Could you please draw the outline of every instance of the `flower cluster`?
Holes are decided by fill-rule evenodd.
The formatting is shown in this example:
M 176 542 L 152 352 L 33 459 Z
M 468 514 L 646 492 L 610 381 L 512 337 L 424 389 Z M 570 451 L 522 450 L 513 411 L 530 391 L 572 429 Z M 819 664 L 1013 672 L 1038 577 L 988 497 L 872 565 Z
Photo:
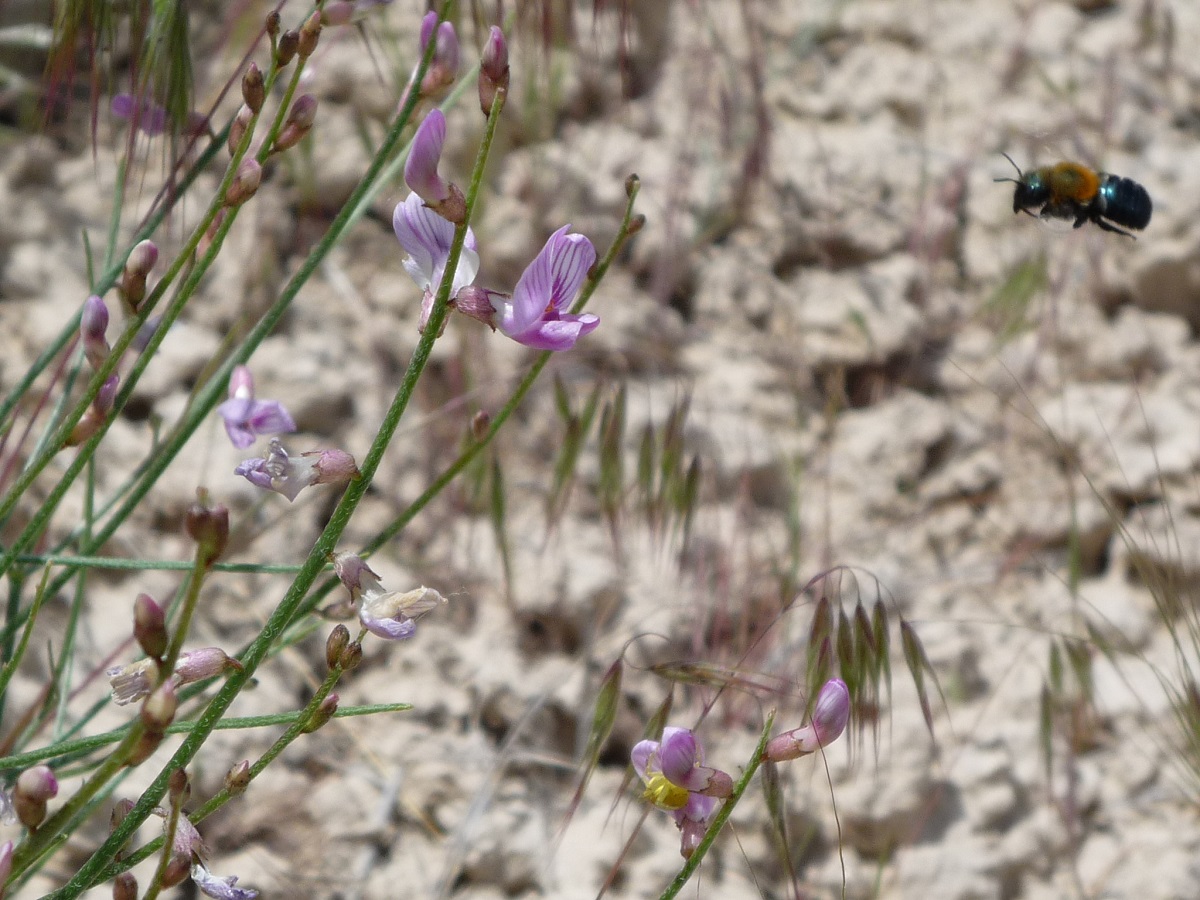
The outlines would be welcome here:
M 567 224 L 554 232 L 520 277 L 511 295 L 473 285 L 479 270 L 479 253 L 474 233 L 467 227 L 459 257 L 450 279 L 449 302 L 451 308 L 479 320 L 521 344 L 539 350 L 567 350 L 600 324 L 597 315 L 570 313 L 570 307 L 597 259 L 595 248 L 585 236 L 571 232 Z M 445 277 L 456 231 L 466 220 L 466 201 L 459 188 L 440 174 L 439 166 L 446 138 L 446 119 L 440 110 L 434 109 L 424 118 L 415 135 L 405 169 L 405 180 L 413 193 L 394 208 L 393 225 L 397 239 L 409 256 L 403 266 L 423 292 L 420 326 L 423 332 L 432 311 L 434 298 Z M 493 27 L 488 40 L 480 86 L 482 103 L 489 111 L 498 93 L 507 90 L 507 50 L 501 32 Z
M 635 745 L 631 753 L 632 765 L 644 784 L 643 799 L 660 809 L 670 812 L 681 832 L 681 853 L 686 859 L 694 853 L 709 827 L 718 808 L 718 800 L 731 796 L 733 785 L 730 776 L 723 771 L 704 765 L 704 750 L 690 729 L 667 726 L 660 741 L 644 740 Z M 815 752 L 836 740 L 848 724 L 850 712 L 850 697 L 846 684 L 839 679 L 833 679 L 821 687 L 810 724 L 770 739 L 763 755 L 764 760 L 784 761 Z

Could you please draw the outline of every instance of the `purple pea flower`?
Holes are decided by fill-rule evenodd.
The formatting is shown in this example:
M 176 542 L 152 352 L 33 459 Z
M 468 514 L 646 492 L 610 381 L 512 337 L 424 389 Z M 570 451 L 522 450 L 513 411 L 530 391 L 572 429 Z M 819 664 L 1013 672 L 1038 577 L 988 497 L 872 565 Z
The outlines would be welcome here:
M 540 350 L 569 350 L 580 337 L 593 331 L 599 325 L 599 317 L 589 314 L 574 315 L 565 311 L 578 292 L 596 258 L 595 248 L 587 238 L 579 234 L 568 234 L 569 224 L 552 234 L 541 251 L 525 270 L 515 287 L 511 301 L 504 301 L 498 310 L 500 330 L 521 344 Z
M 267 458 L 250 458 L 236 467 L 235 474 L 243 476 L 256 486 L 282 494 L 291 502 L 305 488 L 312 485 L 332 483 L 342 484 L 359 474 L 353 456 L 338 449 L 305 452 L 296 457 L 290 456 L 278 439 L 273 438 L 270 442 Z
M 334 554 L 333 561 L 336 574 L 350 592 L 351 602 L 357 605 L 360 622 L 371 633 L 388 640 L 400 640 L 410 638 L 415 632 L 415 620 L 445 602 L 445 598 L 437 591 L 423 586 L 407 592 L 386 591 L 377 576 L 358 555 L 344 552 Z
M 405 269 L 423 291 L 421 326 L 422 331 L 431 311 L 435 293 L 443 278 L 456 227 L 424 204 L 414 192 L 394 209 L 393 222 L 396 237 L 409 256 L 403 263 Z M 450 296 L 454 298 L 465 288 L 472 284 L 479 270 L 479 257 L 474 233 L 469 227 L 453 278 Z
M 802 727 L 779 735 L 769 741 L 764 752 L 765 758 L 775 761 L 785 761 L 816 752 L 832 743 L 841 735 L 849 721 L 851 704 L 848 688 L 841 679 L 833 679 L 825 683 L 819 692 L 810 723 Z
M 259 896 L 259 892 L 252 888 L 240 888 L 236 887 L 238 876 L 218 876 L 209 871 L 203 863 L 197 860 L 192 864 L 190 872 L 192 880 L 203 894 L 217 900 L 253 900 Z
M 419 96 L 435 101 L 445 97 L 457 76 L 460 60 L 460 49 L 453 23 L 444 20 L 439 26 L 437 12 L 429 11 L 423 19 L 420 34 L 420 50 L 423 55 L 436 31 L 436 44 L 433 58 L 419 87 Z M 396 110 L 403 108 L 413 87 L 416 71 L 415 67 Z
M 682 834 L 681 852 L 685 858 L 691 856 L 704 834 L 716 809 L 718 798 L 727 797 L 732 793 L 732 778 L 723 771 L 703 765 L 703 749 L 692 730 L 668 726 L 664 729 L 661 741 L 643 740 L 633 747 L 631 758 L 634 769 L 645 784 L 644 799 L 661 809 L 671 812 Z
M 218 413 L 224 420 L 227 432 L 231 441 L 236 448 L 243 449 L 250 446 L 259 434 L 274 434 L 292 432 L 296 430 L 295 422 L 279 401 L 255 400 L 253 376 L 246 366 L 236 366 L 231 374 L 229 386 L 229 399 L 216 408 Z

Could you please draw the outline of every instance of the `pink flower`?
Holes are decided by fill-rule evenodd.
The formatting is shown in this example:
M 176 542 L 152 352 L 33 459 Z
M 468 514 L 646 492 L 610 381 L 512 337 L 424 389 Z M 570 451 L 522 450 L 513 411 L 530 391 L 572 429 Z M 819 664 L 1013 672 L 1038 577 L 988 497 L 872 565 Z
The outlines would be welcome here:
M 218 406 L 217 412 L 224 420 L 227 433 L 234 446 L 239 449 L 249 447 L 259 434 L 276 434 L 296 431 L 296 423 L 280 402 L 255 399 L 253 377 L 248 367 L 239 365 L 232 372 L 229 385 L 229 399 Z
M 504 333 L 521 344 L 540 350 L 569 350 L 580 337 L 594 330 L 599 324 L 598 316 L 588 314 L 576 315 L 565 312 L 579 290 L 596 258 L 596 252 L 590 241 L 581 234 L 567 234 L 570 225 L 566 225 L 552 234 L 543 248 L 523 273 L 517 284 L 510 301 L 503 301 L 497 311 L 499 318 L 498 325 Z
M 282 494 L 291 501 L 305 488 L 312 485 L 332 483 L 343 484 L 359 474 L 353 456 L 343 451 L 334 449 L 305 452 L 298 457 L 290 456 L 278 439 L 272 438 L 267 457 L 248 459 L 235 468 L 235 474 L 243 476 L 256 486 Z
M 455 230 L 455 226 L 422 203 L 421 199 L 415 192 L 395 207 L 393 225 L 397 239 L 409 256 L 403 263 L 405 269 L 424 293 L 422 327 L 432 306 L 434 295 L 443 279 Z M 463 247 L 454 274 L 450 295 L 453 299 L 462 289 L 472 284 L 479 270 L 479 260 L 475 236 L 468 227 Z
M 808 725 L 779 735 L 769 741 L 764 754 L 767 759 L 778 761 L 794 759 L 814 752 L 831 744 L 842 734 L 849 721 L 851 704 L 848 688 L 841 679 L 831 679 L 821 688 L 813 712 L 812 719 Z
M 386 591 L 377 576 L 358 555 L 347 553 L 336 553 L 333 558 L 336 573 L 350 593 L 352 602 L 357 604 L 361 625 L 372 633 L 387 640 L 403 640 L 415 634 L 415 620 L 445 602 L 445 598 L 435 590 L 423 586 L 407 592 Z
M 438 171 L 446 135 L 446 120 L 440 109 L 434 109 L 422 121 L 414 137 L 405 168 L 405 181 L 412 191 L 422 199 L 429 208 L 448 221 L 457 224 L 464 222 L 466 217 L 466 203 L 462 192 L 452 183 L 442 178 Z
M 703 749 L 691 730 L 669 726 L 663 729 L 662 741 L 644 740 L 635 745 L 630 756 L 635 770 L 646 786 L 643 798 L 659 808 L 671 812 L 682 834 L 681 852 L 686 857 L 690 856 L 703 836 L 717 807 L 717 798 L 728 797 L 732 791 L 732 779 L 723 771 L 703 765 Z

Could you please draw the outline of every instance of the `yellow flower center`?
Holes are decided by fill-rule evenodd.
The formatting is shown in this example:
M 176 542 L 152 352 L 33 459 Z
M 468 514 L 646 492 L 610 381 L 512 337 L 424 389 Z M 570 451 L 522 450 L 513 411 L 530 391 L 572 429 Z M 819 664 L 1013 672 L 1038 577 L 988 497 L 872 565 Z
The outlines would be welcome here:
M 643 796 L 645 800 L 662 809 L 671 810 L 681 809 L 687 804 L 689 795 L 688 790 L 673 783 L 661 773 L 649 777 Z

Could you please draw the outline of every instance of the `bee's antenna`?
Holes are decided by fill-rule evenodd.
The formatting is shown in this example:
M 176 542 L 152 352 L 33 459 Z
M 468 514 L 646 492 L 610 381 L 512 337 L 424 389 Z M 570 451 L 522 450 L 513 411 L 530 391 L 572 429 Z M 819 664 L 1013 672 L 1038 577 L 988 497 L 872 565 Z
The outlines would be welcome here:
M 1001 152 L 1001 155 L 1009 161 L 1017 171 L 1019 178 L 1022 178 L 1024 174 L 1020 168 L 1007 153 Z M 1005 182 L 1020 183 L 1019 179 L 1003 178 L 997 178 L 993 181 L 998 183 Z

